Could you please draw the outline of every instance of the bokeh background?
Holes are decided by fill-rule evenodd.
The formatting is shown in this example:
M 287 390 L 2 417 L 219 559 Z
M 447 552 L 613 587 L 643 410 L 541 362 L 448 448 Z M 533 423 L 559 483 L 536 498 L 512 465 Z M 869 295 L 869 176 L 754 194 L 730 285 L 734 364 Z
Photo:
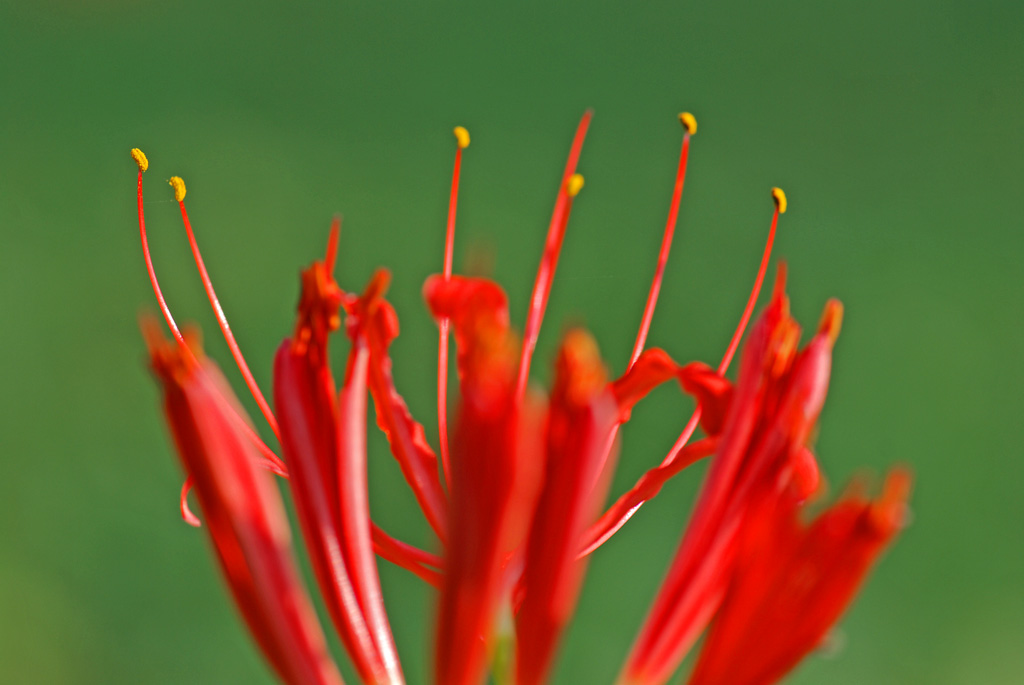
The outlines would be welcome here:
M 1021 191 L 1024 180 L 1024 5 L 1017 2 L 505 3 L 200 2 L 44 1 L 0 3 L 0 422 L 0 683 L 271 683 L 223 590 L 203 534 L 181 523 L 176 510 L 181 474 L 167 440 L 136 324 L 139 311 L 154 310 L 134 225 L 135 145 L 149 153 L 147 208 L 156 265 L 177 318 L 197 321 L 207 332 L 207 346 L 242 390 L 205 303 L 166 178 L 179 173 L 188 183 L 190 213 L 228 314 L 258 379 L 267 385 L 273 350 L 290 329 L 299 267 L 321 254 L 331 214 L 345 213 L 340 282 L 355 290 L 379 264 L 394 269 L 392 296 L 404 326 L 393 352 L 399 386 L 434 441 L 435 331 L 418 296 L 424 277 L 440 268 L 454 124 L 468 126 L 456 263 L 484 262 L 510 291 L 514 320 L 521 321 L 574 122 L 587 106 L 597 111 L 580 167 L 588 180 L 573 216 L 535 367 L 543 382 L 552 348 L 567 321 L 592 328 L 614 372 L 622 371 L 635 332 L 666 213 L 680 136 L 676 113 L 687 108 L 699 118 L 677 239 L 650 341 L 681 359 L 716 360 L 724 347 L 751 283 L 771 213 L 770 186 L 781 185 L 790 196 L 775 253 L 789 262 L 795 313 L 811 327 L 827 296 L 842 297 L 848 311 L 818 448 L 834 492 L 857 471 L 879 472 L 895 461 L 910 463 L 917 474 L 913 524 L 881 563 L 826 651 L 806 660 L 791 683 L 1024 683 L 1024 512 L 1021 458 L 1024 363 Z M 678 478 L 597 555 L 557 670 L 560 683 L 611 683 L 678 539 L 703 470 L 697 467 Z M 424 682 L 428 669 L 433 599 L 418 580 L 382 562 L 385 592 L 409 682 Z M 625 431 L 617 492 L 663 456 L 685 418 L 689 403 L 667 386 L 642 405 Z M 429 546 L 427 531 L 379 435 L 370 443 L 373 515 L 398 536 Z

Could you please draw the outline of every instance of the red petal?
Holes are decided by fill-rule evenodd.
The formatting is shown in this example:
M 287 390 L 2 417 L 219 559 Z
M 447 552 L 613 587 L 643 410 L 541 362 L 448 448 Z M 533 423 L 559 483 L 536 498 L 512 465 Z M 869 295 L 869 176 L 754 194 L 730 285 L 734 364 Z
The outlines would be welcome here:
M 310 361 L 309 348 L 296 348 L 292 341 L 285 341 L 277 353 L 274 370 L 274 398 L 282 435 L 282 447 L 291 467 L 291 487 L 313 567 L 330 615 L 362 679 L 386 681 L 389 675 L 371 633 L 354 585 L 355 570 L 351 566 L 352 553 L 348 547 L 357 543 L 341 534 L 340 503 L 336 487 L 339 465 L 336 443 L 338 430 L 335 414 L 334 384 L 327 366 Z
M 851 601 L 877 557 L 902 526 L 910 479 L 909 473 L 898 469 L 888 476 L 882 497 L 872 503 L 855 496 L 843 499 L 806 528 L 798 523 L 799 508 L 795 499 L 769 501 L 761 511 L 761 524 L 747 532 L 747 542 L 732 587 L 710 632 L 690 683 L 696 685 L 726 682 L 747 685 L 774 682 L 783 676 L 820 642 Z
M 450 537 L 445 561 L 446 572 L 440 600 L 435 671 L 436 682 L 452 685 L 476 685 L 482 678 L 493 641 L 495 620 L 500 604 L 508 600 L 511 587 L 506 564 L 527 533 L 538 491 L 542 465 L 542 408 L 516 402 L 514 387 L 518 349 L 506 325 L 490 316 L 495 310 L 470 306 L 442 312 L 452 319 L 462 361 L 461 390 L 451 455 Z M 428 300 L 433 305 L 447 301 L 428 284 Z M 437 315 L 443 315 L 439 307 L 432 307 Z M 441 292 L 453 293 L 441 284 Z M 465 284 L 469 279 L 456 279 Z
M 685 391 L 694 396 L 701 409 L 701 426 L 707 435 L 719 435 L 722 431 L 733 393 L 733 386 L 729 381 L 707 365 L 697 362 L 686 365 L 679 373 L 680 381 Z
M 545 682 L 563 630 L 574 611 L 585 569 L 585 562 L 577 558 L 581 537 L 606 494 L 608 478 L 600 478 L 609 435 L 619 414 L 615 398 L 605 381 L 605 373 L 592 338 L 581 331 L 572 331 L 566 337 L 559 355 L 548 423 L 546 465 L 543 489 L 533 519 L 526 552 L 521 588 L 524 593 L 516 623 L 517 645 L 517 684 L 524 685 Z
M 154 367 L 164 387 L 165 410 L 182 460 L 195 482 L 196 493 L 208 521 L 208 528 L 226 577 L 246 621 L 270 662 L 286 682 L 302 683 L 341 684 L 341 679 L 326 648 L 324 636 L 294 561 L 287 519 L 272 477 L 257 466 L 258 455 L 242 426 L 242 410 L 214 366 L 208 362 L 200 363 L 184 345 L 150 342 Z
M 783 291 L 781 276 L 772 301 L 752 330 L 742 355 L 738 382 L 724 419 L 719 447 L 710 466 L 690 522 L 627 663 L 625 676 L 642 682 L 663 683 L 670 677 L 714 613 L 730 576 L 743 523 L 759 495 L 779 487 L 778 478 L 805 441 L 821 407 L 827 385 L 828 363 L 815 341 L 795 365 L 798 326 L 788 315 L 788 302 Z

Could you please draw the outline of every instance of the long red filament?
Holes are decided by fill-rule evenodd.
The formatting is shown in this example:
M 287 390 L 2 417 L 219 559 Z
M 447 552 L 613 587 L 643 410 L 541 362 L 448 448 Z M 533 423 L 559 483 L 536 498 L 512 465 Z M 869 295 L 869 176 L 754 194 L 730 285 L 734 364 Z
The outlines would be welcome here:
M 549 228 L 545 248 L 538 270 L 530 302 L 525 331 L 516 388 L 516 397 L 521 398 L 525 393 L 532 355 L 535 348 L 557 265 L 572 203 L 572 195 L 569 191 L 569 181 L 576 172 L 576 168 L 583 144 L 592 116 L 592 111 L 587 109 L 578 125 L 559 187 L 559 191 Z
M 773 214 L 769 234 L 763 252 L 757 275 L 740 320 L 720 363 L 716 370 L 721 375 L 726 372 L 736 352 L 745 329 L 751 317 L 765 277 L 773 246 L 780 212 L 777 205 Z M 698 406 L 662 464 L 667 464 L 674 460 L 679 452 L 690 438 L 698 425 L 701 408 Z
M 185 341 L 170 311 L 157 279 L 151 256 L 145 224 L 143 194 L 143 171 L 139 170 L 137 190 L 138 210 L 138 217 L 143 254 L 149 278 L 164 319 L 177 342 L 187 349 Z M 288 478 L 287 467 L 277 454 L 267 446 L 247 421 L 242 420 L 239 424 L 257 447 L 265 460 L 264 467 L 276 474 Z M 191 525 L 198 525 L 198 520 L 187 507 L 187 495 L 190 489 L 190 482 L 186 479 L 180 495 L 183 518 Z
M 149 278 L 155 294 L 159 307 L 168 326 L 177 342 L 184 345 L 184 339 L 169 309 L 157 279 L 151 257 L 145 224 L 143 194 L 143 172 L 141 168 L 138 173 L 137 195 L 138 209 L 138 220 L 144 258 Z
M 439 323 L 437 406 L 439 433 L 440 456 L 446 484 L 450 486 L 450 471 L 447 414 L 447 398 L 449 343 L 449 319 L 443 318 Z M 459 139 L 457 145 L 450 194 L 445 246 L 443 273 L 445 279 L 451 278 L 452 272 L 456 215 L 463 146 Z
M 233 334 L 225 314 L 217 296 L 200 252 L 187 212 L 183 199 L 178 202 L 193 256 L 199 272 L 202 283 L 223 335 L 239 370 L 249 390 L 276 437 L 280 437 L 278 424 L 266 400 L 248 366 Z
M 643 315 L 627 369 L 633 365 L 642 352 L 645 344 L 657 302 L 667 263 L 677 221 L 679 208 L 684 185 L 691 133 L 687 130 L 684 134 L 670 209 L 659 253 L 657 266 L 647 298 Z
M 585 546 L 580 556 L 586 556 L 595 550 L 614 535 L 640 508 L 649 498 L 637 498 L 638 483 L 618 499 L 587 532 Z M 736 352 L 745 329 L 749 322 L 764 280 L 773 247 L 780 210 L 776 207 L 756 277 L 739 322 L 717 369 L 718 374 L 725 374 Z M 683 453 L 688 442 L 698 426 L 701 415 L 701 408 L 698 404 L 671 450 L 661 463 L 660 468 L 667 467 L 675 463 Z
M 685 128 L 669 212 L 659 252 L 657 265 L 649 290 L 641 322 L 627 368 L 627 372 L 632 367 L 643 351 L 652 321 L 672 244 L 683 190 L 687 165 L 691 130 L 684 121 Z M 606 463 L 613 449 L 621 424 L 614 425 L 607 438 L 603 461 Z

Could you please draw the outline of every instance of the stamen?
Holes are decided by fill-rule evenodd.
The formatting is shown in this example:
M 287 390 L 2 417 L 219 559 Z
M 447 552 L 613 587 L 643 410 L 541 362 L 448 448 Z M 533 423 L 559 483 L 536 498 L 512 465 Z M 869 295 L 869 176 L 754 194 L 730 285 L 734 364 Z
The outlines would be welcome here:
M 134 148 L 131 153 L 139 168 L 137 188 L 138 206 L 138 215 L 143 254 L 150 280 L 161 312 L 176 341 L 185 349 L 190 350 L 185 338 L 179 329 L 170 311 L 158 282 L 153 265 L 145 225 L 142 185 L 143 181 L 143 173 L 148 167 L 148 159 L 140 149 Z M 288 478 L 287 467 L 277 454 L 263 441 L 247 421 L 240 419 L 238 424 L 256 446 L 263 458 L 262 467 L 282 477 Z M 181 512 L 184 520 L 191 525 L 199 525 L 199 520 L 190 510 L 187 503 L 187 495 L 191 485 L 188 478 L 181 491 Z M 145 323 L 142 327 L 144 335 L 151 337 L 152 327 Z M 175 177 L 180 183 L 182 197 L 185 195 L 184 183 L 179 177 Z M 176 196 L 178 195 L 178 186 L 172 183 Z
M 779 215 L 785 207 L 785 196 L 780 189 L 775 188 L 772 193 L 777 203 L 756 278 L 739 323 L 716 371 L 720 375 L 725 373 L 732 360 L 752 313 L 761 289 L 773 246 Z M 643 484 L 639 483 L 626 493 L 588 530 L 586 538 L 588 542 L 585 546 L 581 556 L 591 553 L 615 534 L 640 508 L 650 498 L 639 498 L 635 496 Z M 702 408 L 698 404 L 676 442 L 658 468 L 663 469 L 674 464 L 686 454 L 687 444 L 699 424 Z
M 684 112 L 679 115 L 680 121 L 685 128 L 669 214 L 664 231 L 655 273 L 650 287 L 641 322 L 627 369 L 633 366 L 643 350 L 656 306 L 677 222 L 679 208 L 683 190 L 687 165 L 690 137 L 696 132 L 697 122 L 691 113 Z
M 787 202 L 785 194 L 781 188 L 775 187 L 772 190 L 772 196 L 778 209 L 780 214 L 785 214 L 787 207 Z
M 697 129 L 697 123 L 695 118 L 690 112 L 681 112 L 678 117 L 681 123 L 684 127 L 689 135 L 695 134 Z
M 186 193 L 186 187 L 182 177 L 175 176 L 170 178 L 168 182 L 174 190 L 175 200 L 180 203 L 184 200 Z
M 184 339 L 169 309 L 157 279 L 150 252 L 145 224 L 143 196 L 143 174 L 148 168 L 148 160 L 144 153 L 138 148 L 131 149 L 131 155 L 138 165 L 137 199 L 138 207 L 138 220 L 144 258 L 149 279 L 162 314 L 175 339 L 184 346 Z
M 530 364 L 546 307 L 574 197 L 582 187 L 582 177 L 573 180 L 577 175 L 575 171 L 593 111 L 587 109 L 577 128 L 563 175 L 558 196 L 549 227 L 545 248 L 535 281 L 525 328 L 519 371 L 516 388 L 516 399 L 523 398 L 528 380 Z
M 570 178 L 566 185 L 566 191 L 570 198 L 574 198 L 576 197 L 584 185 L 584 177 L 580 174 L 573 174 Z
M 775 202 L 775 210 L 759 267 L 752 290 L 748 298 L 740 320 L 720 363 L 716 370 L 721 375 L 726 372 L 738 348 L 741 339 L 751 317 L 765 277 L 775 237 L 779 215 L 785 212 L 786 206 L 786 198 L 784 192 L 778 188 L 772 188 L 772 196 Z M 690 438 L 698 425 L 701 410 L 698 406 L 662 464 L 667 464 L 674 460 L 676 456 Z
M 138 165 L 140 171 L 145 172 L 148 168 L 148 160 L 145 154 L 138 148 L 133 148 L 131 151 L 131 155 Z
M 439 323 L 437 406 L 441 460 L 446 484 L 450 487 L 450 470 L 447 415 L 448 361 L 449 351 L 449 318 L 442 318 Z M 457 126 L 453 130 L 457 144 L 450 195 L 443 269 L 443 277 L 447 280 L 452 276 L 455 224 L 461 167 L 462 151 L 471 143 L 468 131 L 463 126 Z
M 254 378 L 234 337 L 225 314 L 217 296 L 201 255 L 183 200 L 186 192 L 184 181 L 176 176 L 170 179 L 169 184 L 174 188 L 175 198 L 178 202 L 191 250 L 204 288 L 226 342 L 248 388 L 276 437 L 280 438 L 278 423 L 265 398 Z

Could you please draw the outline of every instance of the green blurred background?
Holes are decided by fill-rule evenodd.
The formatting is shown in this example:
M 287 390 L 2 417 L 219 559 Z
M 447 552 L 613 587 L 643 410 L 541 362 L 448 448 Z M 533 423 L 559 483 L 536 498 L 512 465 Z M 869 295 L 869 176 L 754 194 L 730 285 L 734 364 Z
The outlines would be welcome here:
M 259 381 L 267 384 L 273 351 L 292 324 L 298 268 L 321 254 L 330 216 L 345 213 L 340 281 L 357 289 L 378 264 L 394 269 L 392 296 L 404 326 L 393 352 L 399 386 L 434 441 L 435 331 L 418 297 L 423 278 L 440 267 L 455 123 L 469 127 L 458 228 L 457 265 L 482 254 L 511 295 L 514 319 L 521 322 L 572 127 L 586 106 L 597 111 L 580 167 L 588 181 L 574 212 L 535 367 L 545 379 L 552 348 L 565 321 L 584 322 L 595 332 L 614 371 L 621 372 L 637 325 L 666 213 L 680 136 L 676 112 L 688 108 L 698 119 L 678 236 L 650 341 L 681 359 L 715 360 L 724 347 L 752 280 L 772 209 L 767 189 L 778 184 L 790 195 L 775 254 L 789 261 L 795 312 L 810 327 L 828 296 L 842 297 L 848 311 L 818 448 L 834 491 L 856 471 L 908 461 L 917 473 L 913 524 L 882 562 L 840 628 L 836 649 L 807 659 L 790 683 L 1024 683 L 1024 512 L 1020 458 L 1024 335 L 1020 198 L 1024 181 L 1024 5 L 1018 2 L 548 3 L 443 3 L 47 1 L 0 4 L 0 280 L 3 471 L 0 488 L 0 683 L 270 683 L 221 585 L 203 534 L 181 523 L 176 508 L 181 475 L 159 414 L 136 323 L 139 310 L 154 310 L 134 225 L 135 145 L 148 153 L 147 210 L 157 269 L 176 315 L 204 326 L 208 348 L 242 391 L 202 295 L 166 177 L 180 173 L 188 183 L 190 212 L 226 310 Z M 620 664 L 678 539 L 701 475 L 700 467 L 679 477 L 596 557 L 559 665 L 558 683 L 609 683 Z M 409 682 L 423 682 L 429 666 L 432 598 L 418 580 L 382 562 L 380 573 Z M 666 387 L 641 406 L 625 431 L 618 492 L 664 455 L 690 407 L 675 389 Z M 379 435 L 370 442 L 374 516 L 402 538 L 429 545 L 427 533 Z

